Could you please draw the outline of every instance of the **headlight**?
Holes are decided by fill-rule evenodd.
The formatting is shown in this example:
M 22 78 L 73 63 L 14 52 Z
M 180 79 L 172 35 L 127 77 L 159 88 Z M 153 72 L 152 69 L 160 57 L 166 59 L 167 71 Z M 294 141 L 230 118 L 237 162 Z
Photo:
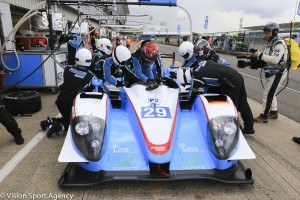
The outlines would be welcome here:
M 90 132 L 89 131 L 88 123 L 82 122 L 78 122 L 80 123 L 76 124 L 75 129 L 76 133 L 78 133 L 80 135 L 86 135 Z
M 218 159 L 224 160 L 229 158 L 230 154 L 235 147 L 238 141 L 239 137 L 239 131 L 238 133 L 239 127 L 237 121 L 234 117 L 230 116 L 220 116 L 222 117 L 217 117 L 210 120 L 208 124 L 208 126 L 210 134 L 207 134 L 208 138 L 208 140 L 209 148 Z
M 72 136 L 75 144 L 80 151 L 84 156 L 86 158 L 91 161 L 99 161 L 101 157 L 101 151 L 103 143 L 104 137 L 105 123 L 103 119 L 97 117 L 91 116 L 77 116 L 72 122 Z

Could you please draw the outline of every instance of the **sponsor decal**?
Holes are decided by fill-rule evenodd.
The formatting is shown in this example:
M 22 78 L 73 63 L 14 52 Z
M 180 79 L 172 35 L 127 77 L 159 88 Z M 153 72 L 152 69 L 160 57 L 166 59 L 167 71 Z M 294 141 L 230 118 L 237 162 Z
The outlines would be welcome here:
M 205 166 L 201 165 L 199 165 L 200 159 L 200 157 L 198 156 L 194 156 L 196 157 L 193 157 L 187 160 L 186 165 L 187 166 L 183 166 L 182 169 L 185 170 L 195 170 L 206 169 Z
M 165 150 L 165 146 L 153 146 L 152 145 L 151 150 L 153 150 L 157 152 L 164 152 Z
M 184 166 L 183 165 L 182 170 L 201 170 L 206 169 L 205 166 L 197 165 L 199 166 Z
M 116 144 L 113 144 L 109 147 L 111 148 L 113 153 L 129 153 L 129 148 L 127 147 L 120 147 Z
M 118 171 L 125 171 L 138 170 L 138 167 L 133 167 L 129 166 L 131 167 L 113 167 L 113 170 Z
M 129 157 L 131 158 L 125 159 L 122 161 L 118 162 L 118 166 L 125 167 L 127 167 L 131 165 L 134 160 L 134 158 L 133 157 Z
M 125 171 L 138 170 L 139 168 L 135 166 L 131 166 L 135 159 L 133 157 L 129 157 L 131 158 L 128 158 L 118 162 L 118 166 L 113 167 L 113 170 L 118 171 Z
M 187 146 L 186 144 L 182 143 L 179 144 L 179 148 L 180 148 L 182 152 L 199 152 L 198 148 L 195 146 Z
M 155 104 L 161 103 L 161 100 L 158 98 L 148 98 L 148 103 L 152 104 L 153 103 L 157 103 Z

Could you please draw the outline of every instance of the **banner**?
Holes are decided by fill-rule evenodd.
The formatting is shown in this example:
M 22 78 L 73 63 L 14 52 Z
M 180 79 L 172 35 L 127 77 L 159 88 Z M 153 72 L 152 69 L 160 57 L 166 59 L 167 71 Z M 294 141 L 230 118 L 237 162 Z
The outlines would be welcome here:
M 180 31 L 180 25 L 177 25 L 177 33 L 180 33 L 181 29 Z
M 204 28 L 207 29 L 208 27 L 208 16 L 206 16 L 205 21 Z
M 157 4 L 172 4 L 176 5 L 177 1 L 178 0 L 140 0 L 137 2 L 144 3 L 149 3 L 152 4 L 150 3 Z
M 297 15 L 300 15 L 300 1 L 298 4 Z

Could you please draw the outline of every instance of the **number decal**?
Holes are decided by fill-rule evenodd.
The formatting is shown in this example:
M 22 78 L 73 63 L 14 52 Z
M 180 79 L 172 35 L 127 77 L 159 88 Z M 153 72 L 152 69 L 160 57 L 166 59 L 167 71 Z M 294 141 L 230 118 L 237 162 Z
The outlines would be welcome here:
M 144 112 L 144 118 L 150 118 L 155 116 L 154 113 L 154 108 L 152 107 L 145 107 L 144 110 L 145 114 Z
M 170 111 L 168 107 L 142 107 L 141 110 L 141 117 L 144 118 L 171 118 L 171 116 Z

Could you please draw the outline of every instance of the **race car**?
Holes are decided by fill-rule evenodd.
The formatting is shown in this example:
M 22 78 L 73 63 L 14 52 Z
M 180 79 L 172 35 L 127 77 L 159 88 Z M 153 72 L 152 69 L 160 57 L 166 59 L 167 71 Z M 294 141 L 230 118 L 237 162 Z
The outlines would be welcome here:
M 253 183 L 251 168 L 247 170 L 239 160 L 246 159 L 255 159 L 255 155 L 247 143 L 239 127 L 239 115 L 232 101 L 228 96 L 217 94 L 200 94 L 193 103 L 186 98 L 188 92 L 182 88 L 171 88 L 166 85 L 162 85 L 151 91 L 146 91 L 144 85 L 136 84 L 129 87 L 117 88 L 111 85 L 109 95 L 97 92 L 86 92 L 78 94 L 72 107 L 71 124 L 59 157 L 57 161 L 68 163 L 59 181 L 60 187 L 73 186 L 88 186 L 109 181 L 126 180 L 171 180 L 206 179 L 229 183 Z

